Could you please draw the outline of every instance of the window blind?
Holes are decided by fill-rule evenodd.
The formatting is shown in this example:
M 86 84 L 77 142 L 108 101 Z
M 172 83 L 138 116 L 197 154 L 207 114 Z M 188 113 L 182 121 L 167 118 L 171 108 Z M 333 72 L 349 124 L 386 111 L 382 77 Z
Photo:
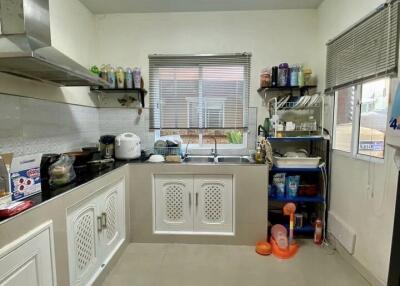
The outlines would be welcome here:
M 398 1 L 393 1 L 390 3 L 382 5 L 368 16 L 334 39 L 327 44 L 326 92 L 332 92 L 332 90 L 351 84 L 363 81 L 376 76 L 393 74 L 397 72 L 398 62 L 399 22 L 399 14 Z
M 250 80 L 251 54 L 243 53 L 241 54 L 209 55 L 149 55 L 149 71 L 150 85 L 149 89 L 150 101 L 150 129 L 235 129 L 248 127 L 249 85 Z

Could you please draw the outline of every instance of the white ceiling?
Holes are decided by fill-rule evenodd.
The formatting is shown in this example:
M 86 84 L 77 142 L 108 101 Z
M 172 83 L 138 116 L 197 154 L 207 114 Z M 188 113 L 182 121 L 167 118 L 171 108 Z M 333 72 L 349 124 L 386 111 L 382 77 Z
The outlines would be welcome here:
M 313 9 L 318 7 L 318 5 L 324 0 L 111 0 L 79 0 L 95 14 L 120 13 L 137 13 L 160 12 L 184 12 L 207 11 L 227 11 L 250 10 L 290 9 Z

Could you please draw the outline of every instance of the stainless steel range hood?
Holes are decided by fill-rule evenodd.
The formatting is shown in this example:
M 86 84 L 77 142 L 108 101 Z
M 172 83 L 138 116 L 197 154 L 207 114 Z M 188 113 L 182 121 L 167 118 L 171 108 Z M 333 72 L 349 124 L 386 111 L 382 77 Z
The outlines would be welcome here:
M 22 77 L 41 81 L 54 83 L 63 86 L 107 86 L 106 82 L 53 47 L 51 45 L 49 6 L 49 0 L 0 0 L 0 72 L 8 73 Z

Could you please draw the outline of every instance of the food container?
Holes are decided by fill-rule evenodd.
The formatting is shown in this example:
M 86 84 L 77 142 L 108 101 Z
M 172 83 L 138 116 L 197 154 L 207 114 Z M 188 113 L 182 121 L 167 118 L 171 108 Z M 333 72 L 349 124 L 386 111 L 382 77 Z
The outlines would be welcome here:
M 260 87 L 263 88 L 270 87 L 271 85 L 271 70 L 267 69 L 263 69 L 261 72 L 260 77 Z
M 318 168 L 321 157 L 310 157 L 306 158 L 288 157 L 280 157 L 274 156 L 274 165 L 279 168 Z
M 304 77 L 304 84 L 307 86 L 311 86 L 313 85 L 312 78 L 312 70 L 309 68 L 305 68 L 303 69 Z
M 275 66 L 273 68 L 272 66 L 271 81 L 271 86 L 273 87 L 277 87 L 278 85 L 278 68 L 279 67 Z
M 283 63 L 279 65 L 278 76 L 278 86 L 279 86 L 283 87 L 288 85 L 289 73 L 289 66 L 287 63 Z

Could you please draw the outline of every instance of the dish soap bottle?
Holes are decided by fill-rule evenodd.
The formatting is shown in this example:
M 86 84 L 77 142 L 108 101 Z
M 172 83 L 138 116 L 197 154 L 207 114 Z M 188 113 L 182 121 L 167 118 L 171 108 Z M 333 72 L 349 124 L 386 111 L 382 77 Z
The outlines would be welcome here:
M 264 162 L 263 153 L 259 144 L 256 149 L 255 158 L 256 163 L 263 164 Z

